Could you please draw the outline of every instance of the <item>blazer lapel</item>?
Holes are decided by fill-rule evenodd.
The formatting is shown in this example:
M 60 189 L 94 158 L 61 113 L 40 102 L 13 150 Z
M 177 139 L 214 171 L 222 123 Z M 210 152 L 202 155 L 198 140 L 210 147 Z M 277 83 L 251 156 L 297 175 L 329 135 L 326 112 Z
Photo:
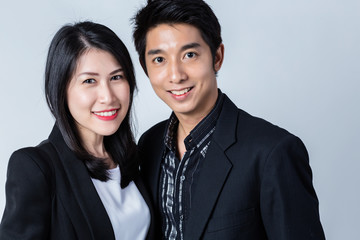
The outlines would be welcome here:
M 152 239 L 152 238 L 155 234 L 155 228 L 154 224 L 155 222 L 153 205 L 148 192 L 144 184 L 143 180 L 140 175 L 135 181 L 135 183 L 138 189 L 145 201 L 149 209 L 150 213 L 150 224 L 146 239 Z
M 156 148 L 153 156 L 151 156 L 154 160 L 154 164 L 149 165 L 153 168 L 149 171 L 148 172 L 153 174 L 150 178 L 150 184 L 151 190 L 155 203 L 159 203 L 158 202 L 159 193 L 158 195 L 160 172 L 161 165 L 162 155 L 164 151 L 164 148 L 162 143 L 161 147 Z
M 165 147 L 164 142 L 164 135 L 167 128 L 167 122 L 163 122 L 160 127 L 155 131 L 160 137 L 152 138 L 149 142 L 149 139 L 146 140 L 140 139 L 139 143 L 140 153 L 140 157 L 142 161 L 141 168 L 142 175 L 145 185 L 149 187 L 151 197 L 153 200 L 155 206 L 157 206 L 159 198 L 158 190 L 159 188 L 159 182 L 161 163 Z
M 189 218 L 185 228 L 185 234 L 184 239 L 200 239 L 202 233 L 207 223 L 215 204 L 232 166 L 224 154 L 221 148 L 215 143 L 212 142 L 206 154 L 207 155 L 205 159 L 197 182 L 195 191 L 193 195 L 193 200 L 191 204 L 191 208 Z
M 213 136 L 197 180 L 196 188 L 192 198 L 190 215 L 185 228 L 185 234 L 184 239 L 200 239 L 203 232 L 211 216 L 212 211 L 221 192 L 222 188 L 226 181 L 227 177 L 231 170 L 232 164 L 226 155 L 226 151 L 236 140 L 235 136 L 237 121 L 237 108 L 225 95 L 222 111 L 217 122 L 216 129 Z
M 82 161 L 78 159 L 70 149 L 66 145 L 58 128 L 55 126 L 49 138 L 55 147 L 60 157 L 56 167 L 58 168 L 62 168 L 64 173 L 59 176 L 62 179 L 56 179 L 66 183 L 60 186 L 63 187 L 68 194 L 62 194 L 59 196 L 63 203 L 63 205 L 75 226 L 78 225 L 80 230 L 79 234 L 85 236 L 79 239 L 115 239 L 113 229 L 110 220 L 93 184 L 85 166 Z M 89 232 L 83 230 L 87 228 Z

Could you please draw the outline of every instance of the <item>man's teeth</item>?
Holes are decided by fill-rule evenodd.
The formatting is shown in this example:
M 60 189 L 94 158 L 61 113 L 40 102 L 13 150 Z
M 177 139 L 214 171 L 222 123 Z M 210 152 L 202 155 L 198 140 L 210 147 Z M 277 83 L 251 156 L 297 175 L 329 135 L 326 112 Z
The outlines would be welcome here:
M 190 91 L 191 88 L 187 88 L 179 91 L 171 91 L 172 94 L 177 95 L 182 95 Z
M 108 116 L 112 116 L 118 111 L 116 110 L 112 110 L 114 111 L 100 112 L 94 112 L 95 115 L 106 117 Z

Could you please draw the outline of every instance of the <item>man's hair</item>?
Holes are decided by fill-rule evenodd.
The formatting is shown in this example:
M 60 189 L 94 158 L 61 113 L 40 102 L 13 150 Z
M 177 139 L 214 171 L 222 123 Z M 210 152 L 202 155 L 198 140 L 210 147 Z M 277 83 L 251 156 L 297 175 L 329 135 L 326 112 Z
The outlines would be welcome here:
M 123 43 L 112 30 L 103 25 L 91 22 L 82 22 L 74 24 L 69 24 L 62 27 L 55 35 L 50 45 L 48 53 L 45 74 L 45 91 L 47 103 L 67 146 L 84 162 L 89 172 L 91 177 L 104 181 L 108 180 L 107 171 L 108 167 L 103 160 L 94 156 L 87 152 L 83 145 L 77 128 L 76 123 L 69 110 L 67 100 L 67 90 L 69 83 L 72 78 L 77 66 L 78 58 L 91 49 L 99 49 L 110 53 L 118 62 L 121 66 L 130 87 L 130 100 L 129 109 L 124 119 L 119 128 L 114 134 L 104 137 L 104 145 L 114 162 L 119 164 L 121 172 L 122 179 L 121 183 L 122 187 L 126 186 L 134 177 L 137 172 L 136 160 L 134 156 L 136 152 L 136 147 L 131 127 L 130 111 L 134 92 L 136 88 L 136 84 L 133 65 L 127 49 Z
M 145 59 L 146 39 L 147 33 L 153 28 L 161 24 L 188 24 L 197 28 L 200 32 L 203 39 L 209 46 L 214 60 L 216 51 L 222 42 L 221 33 L 221 27 L 216 16 L 208 4 L 201 0 L 148 0 L 148 4 L 137 12 L 133 19 L 134 27 L 133 37 L 136 49 L 138 53 L 141 62 L 146 71 Z

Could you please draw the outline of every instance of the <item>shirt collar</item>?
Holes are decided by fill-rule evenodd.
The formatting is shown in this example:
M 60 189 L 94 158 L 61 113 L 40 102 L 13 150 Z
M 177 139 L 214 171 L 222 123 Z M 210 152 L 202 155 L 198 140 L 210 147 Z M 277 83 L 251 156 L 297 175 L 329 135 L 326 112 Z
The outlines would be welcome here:
M 208 115 L 198 123 L 195 127 L 184 140 L 184 143 L 187 151 L 197 146 L 202 139 L 215 127 L 216 123 L 221 111 L 224 99 L 224 95 L 219 88 L 218 91 L 218 97 L 214 107 Z M 166 147 L 171 150 L 175 151 L 176 138 L 175 140 L 178 125 L 179 121 L 174 113 L 172 111 L 167 129 L 164 142 Z

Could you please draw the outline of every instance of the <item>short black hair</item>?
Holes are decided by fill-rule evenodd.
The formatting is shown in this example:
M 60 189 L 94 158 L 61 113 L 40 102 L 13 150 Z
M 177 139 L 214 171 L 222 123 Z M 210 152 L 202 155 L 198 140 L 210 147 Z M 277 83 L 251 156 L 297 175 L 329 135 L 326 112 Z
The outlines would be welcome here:
M 216 52 L 222 42 L 221 33 L 221 27 L 217 18 L 209 5 L 202 0 L 149 0 L 146 6 L 139 10 L 133 18 L 134 27 L 133 36 L 134 43 L 141 62 L 146 72 L 145 58 L 146 40 L 146 36 L 149 31 L 160 24 L 180 24 L 182 23 L 191 25 L 197 28 L 200 32 L 202 37 L 210 48 L 214 61 Z
M 136 153 L 136 146 L 131 128 L 130 114 L 136 83 L 134 69 L 129 53 L 126 47 L 117 35 L 109 28 L 100 24 L 86 21 L 73 24 L 64 25 L 54 36 L 50 45 L 47 58 L 45 73 L 45 92 L 47 103 L 52 113 L 56 120 L 56 123 L 67 145 L 85 164 L 89 172 L 91 177 L 104 181 L 108 180 L 107 171 L 108 167 L 103 160 L 88 153 L 82 145 L 76 124 L 69 110 L 67 102 L 67 89 L 70 81 L 76 69 L 78 59 L 82 54 L 91 49 L 98 49 L 103 50 L 111 54 L 118 62 L 121 66 L 123 70 L 130 87 L 130 102 L 128 112 L 119 128 L 113 135 L 104 137 L 104 144 L 106 149 L 115 163 L 118 163 L 121 171 L 122 179 L 121 185 L 124 187 L 132 180 L 138 168 L 134 157 Z

